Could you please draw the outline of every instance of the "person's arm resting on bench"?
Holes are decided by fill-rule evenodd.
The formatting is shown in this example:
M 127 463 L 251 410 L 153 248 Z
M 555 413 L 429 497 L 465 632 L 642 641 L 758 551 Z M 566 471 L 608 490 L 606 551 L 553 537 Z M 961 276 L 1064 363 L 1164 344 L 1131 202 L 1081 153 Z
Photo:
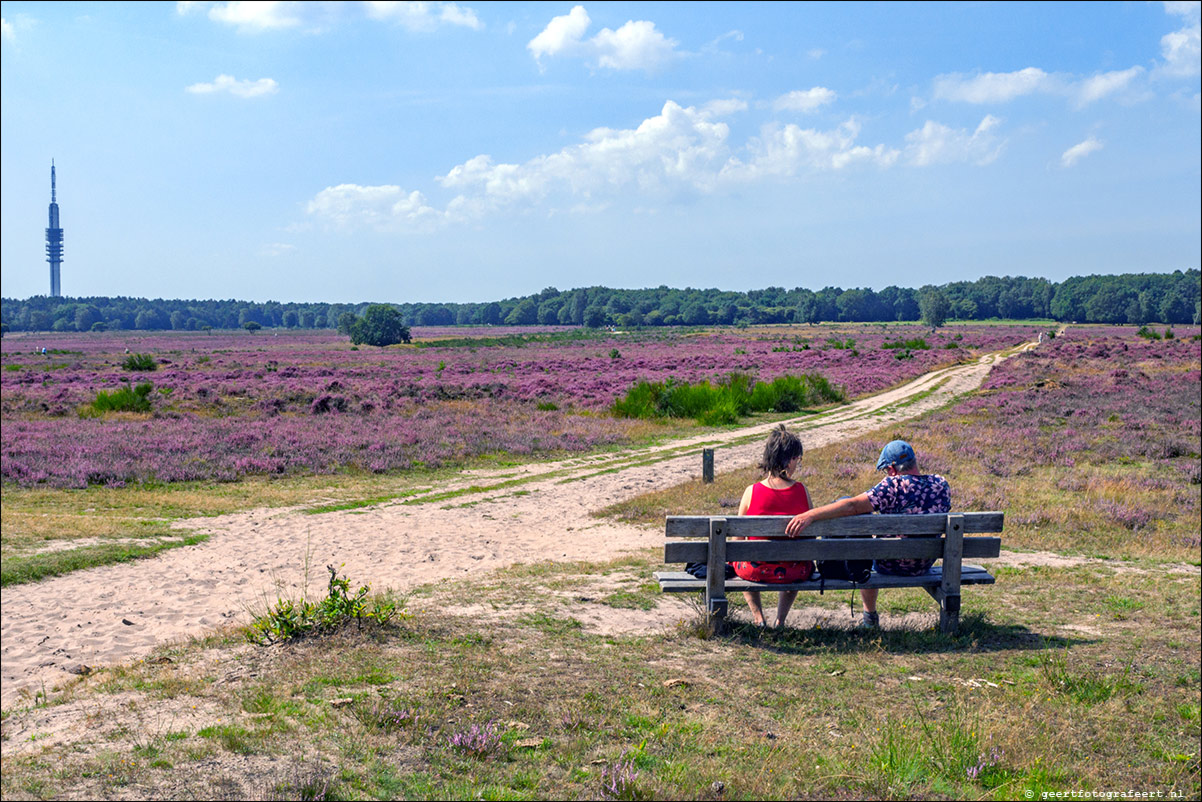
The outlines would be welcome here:
M 872 513 L 874 509 L 867 492 L 857 496 L 840 500 L 802 513 L 792 518 L 786 527 L 786 534 L 790 536 L 798 536 L 810 524 L 816 521 Z

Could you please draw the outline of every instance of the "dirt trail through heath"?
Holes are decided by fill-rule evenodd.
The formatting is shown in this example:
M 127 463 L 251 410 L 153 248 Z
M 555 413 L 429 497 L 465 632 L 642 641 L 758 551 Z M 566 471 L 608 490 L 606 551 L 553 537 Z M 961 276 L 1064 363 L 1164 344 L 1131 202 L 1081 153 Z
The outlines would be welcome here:
M 326 564 L 334 564 L 354 583 L 401 590 L 527 561 L 603 559 L 662 543 L 662 531 L 590 518 L 588 513 L 631 497 L 684 482 L 700 473 L 700 448 L 713 447 L 718 471 L 757 463 L 771 423 L 657 446 L 496 471 L 465 471 L 458 481 L 406 499 L 365 509 L 310 515 L 295 509 L 267 509 L 181 522 L 176 527 L 211 535 L 204 544 L 170 550 L 153 559 L 96 568 L 3 590 L 0 636 L 0 705 L 18 704 L 21 689 L 52 688 L 79 665 L 96 666 L 140 659 L 162 642 L 199 634 L 239 619 L 279 595 L 298 597 L 307 585 L 310 596 L 324 589 Z M 903 386 L 820 415 L 788 421 L 809 450 L 919 415 L 977 388 L 1001 354 L 991 354 L 975 362 L 929 373 Z

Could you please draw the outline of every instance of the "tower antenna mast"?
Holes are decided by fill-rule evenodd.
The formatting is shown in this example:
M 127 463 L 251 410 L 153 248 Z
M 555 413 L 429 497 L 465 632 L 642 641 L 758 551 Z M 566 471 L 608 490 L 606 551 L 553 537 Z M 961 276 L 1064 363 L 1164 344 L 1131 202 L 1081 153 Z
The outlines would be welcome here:
M 59 210 L 56 198 L 56 179 L 54 162 L 52 158 L 51 177 L 51 201 L 49 205 L 49 224 L 45 231 L 47 260 L 50 265 L 50 297 L 61 297 L 60 271 L 63 249 L 63 230 L 60 225 Z

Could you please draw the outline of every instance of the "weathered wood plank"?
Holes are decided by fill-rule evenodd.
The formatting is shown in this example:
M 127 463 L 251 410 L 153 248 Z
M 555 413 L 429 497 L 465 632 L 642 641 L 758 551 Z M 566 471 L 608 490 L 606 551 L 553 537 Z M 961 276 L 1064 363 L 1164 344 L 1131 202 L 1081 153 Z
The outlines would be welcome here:
M 960 606 L 961 567 L 963 551 L 963 515 L 948 514 L 945 535 L 945 544 L 942 567 L 940 610 L 940 630 L 945 633 L 954 633 L 958 627 Z
M 917 538 L 816 540 L 812 539 L 793 539 L 754 541 L 729 541 L 725 543 L 727 561 L 771 561 L 833 559 L 856 559 L 939 558 L 944 555 L 945 538 Z M 708 543 L 693 541 L 677 541 L 665 543 L 664 563 L 691 562 L 708 562 Z M 962 556 L 977 559 L 993 558 L 1000 555 L 1000 538 L 992 537 L 962 538 Z
M 816 522 L 807 528 L 805 535 L 826 538 L 863 536 L 932 535 L 943 535 L 946 525 L 947 514 L 899 515 L 874 515 L 848 517 Z M 753 536 L 762 537 L 783 535 L 790 516 L 733 516 L 725 518 L 728 538 Z M 666 536 L 670 538 L 708 538 L 710 516 L 667 516 L 665 526 Z M 1003 531 L 1004 512 L 964 512 L 963 534 L 999 533 Z
M 725 519 L 712 517 L 709 521 L 709 535 L 707 560 L 706 607 L 708 614 L 720 621 L 726 617 L 727 603 L 725 596 L 725 570 L 727 561 L 726 524 Z
M 835 590 L 858 588 L 882 588 L 923 587 L 939 602 L 942 595 L 942 572 L 937 565 L 929 573 L 915 577 L 898 577 L 878 574 L 874 572 L 867 583 L 854 584 L 845 580 L 828 580 L 824 583 L 818 580 L 812 580 L 800 583 L 780 584 L 756 583 L 736 578 L 725 581 L 725 590 L 730 591 L 755 590 L 767 591 L 796 590 L 802 591 Z M 654 577 L 660 584 L 663 592 L 691 592 L 706 591 L 707 581 L 698 579 L 684 572 L 655 572 Z M 995 578 L 981 566 L 963 565 L 961 573 L 961 585 L 994 584 Z

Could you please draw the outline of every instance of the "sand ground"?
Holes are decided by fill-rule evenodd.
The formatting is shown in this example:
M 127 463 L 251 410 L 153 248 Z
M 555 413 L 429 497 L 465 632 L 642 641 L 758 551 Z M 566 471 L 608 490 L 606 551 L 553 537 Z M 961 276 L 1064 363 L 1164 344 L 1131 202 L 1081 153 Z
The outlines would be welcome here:
M 701 447 L 714 447 L 716 470 L 725 471 L 757 463 L 770 424 L 622 452 L 494 471 L 468 471 L 449 485 L 431 489 L 429 495 L 471 487 L 505 486 L 416 505 L 421 496 L 368 508 L 312 515 L 296 509 L 266 509 L 179 522 L 177 528 L 211 535 L 204 544 L 170 550 L 153 559 L 96 568 L 2 590 L 0 706 L 19 704 L 23 689 L 52 688 L 81 665 L 95 667 L 141 659 L 162 642 L 195 635 L 240 620 L 280 595 L 316 594 L 325 585 L 327 564 L 333 564 L 354 583 L 399 590 L 519 563 L 605 559 L 662 543 L 662 530 L 591 518 L 590 512 L 648 491 L 673 486 L 701 474 Z M 988 355 L 973 363 L 933 372 L 894 390 L 849 404 L 830 414 L 788 422 L 808 450 L 922 414 L 978 387 L 1000 355 Z

